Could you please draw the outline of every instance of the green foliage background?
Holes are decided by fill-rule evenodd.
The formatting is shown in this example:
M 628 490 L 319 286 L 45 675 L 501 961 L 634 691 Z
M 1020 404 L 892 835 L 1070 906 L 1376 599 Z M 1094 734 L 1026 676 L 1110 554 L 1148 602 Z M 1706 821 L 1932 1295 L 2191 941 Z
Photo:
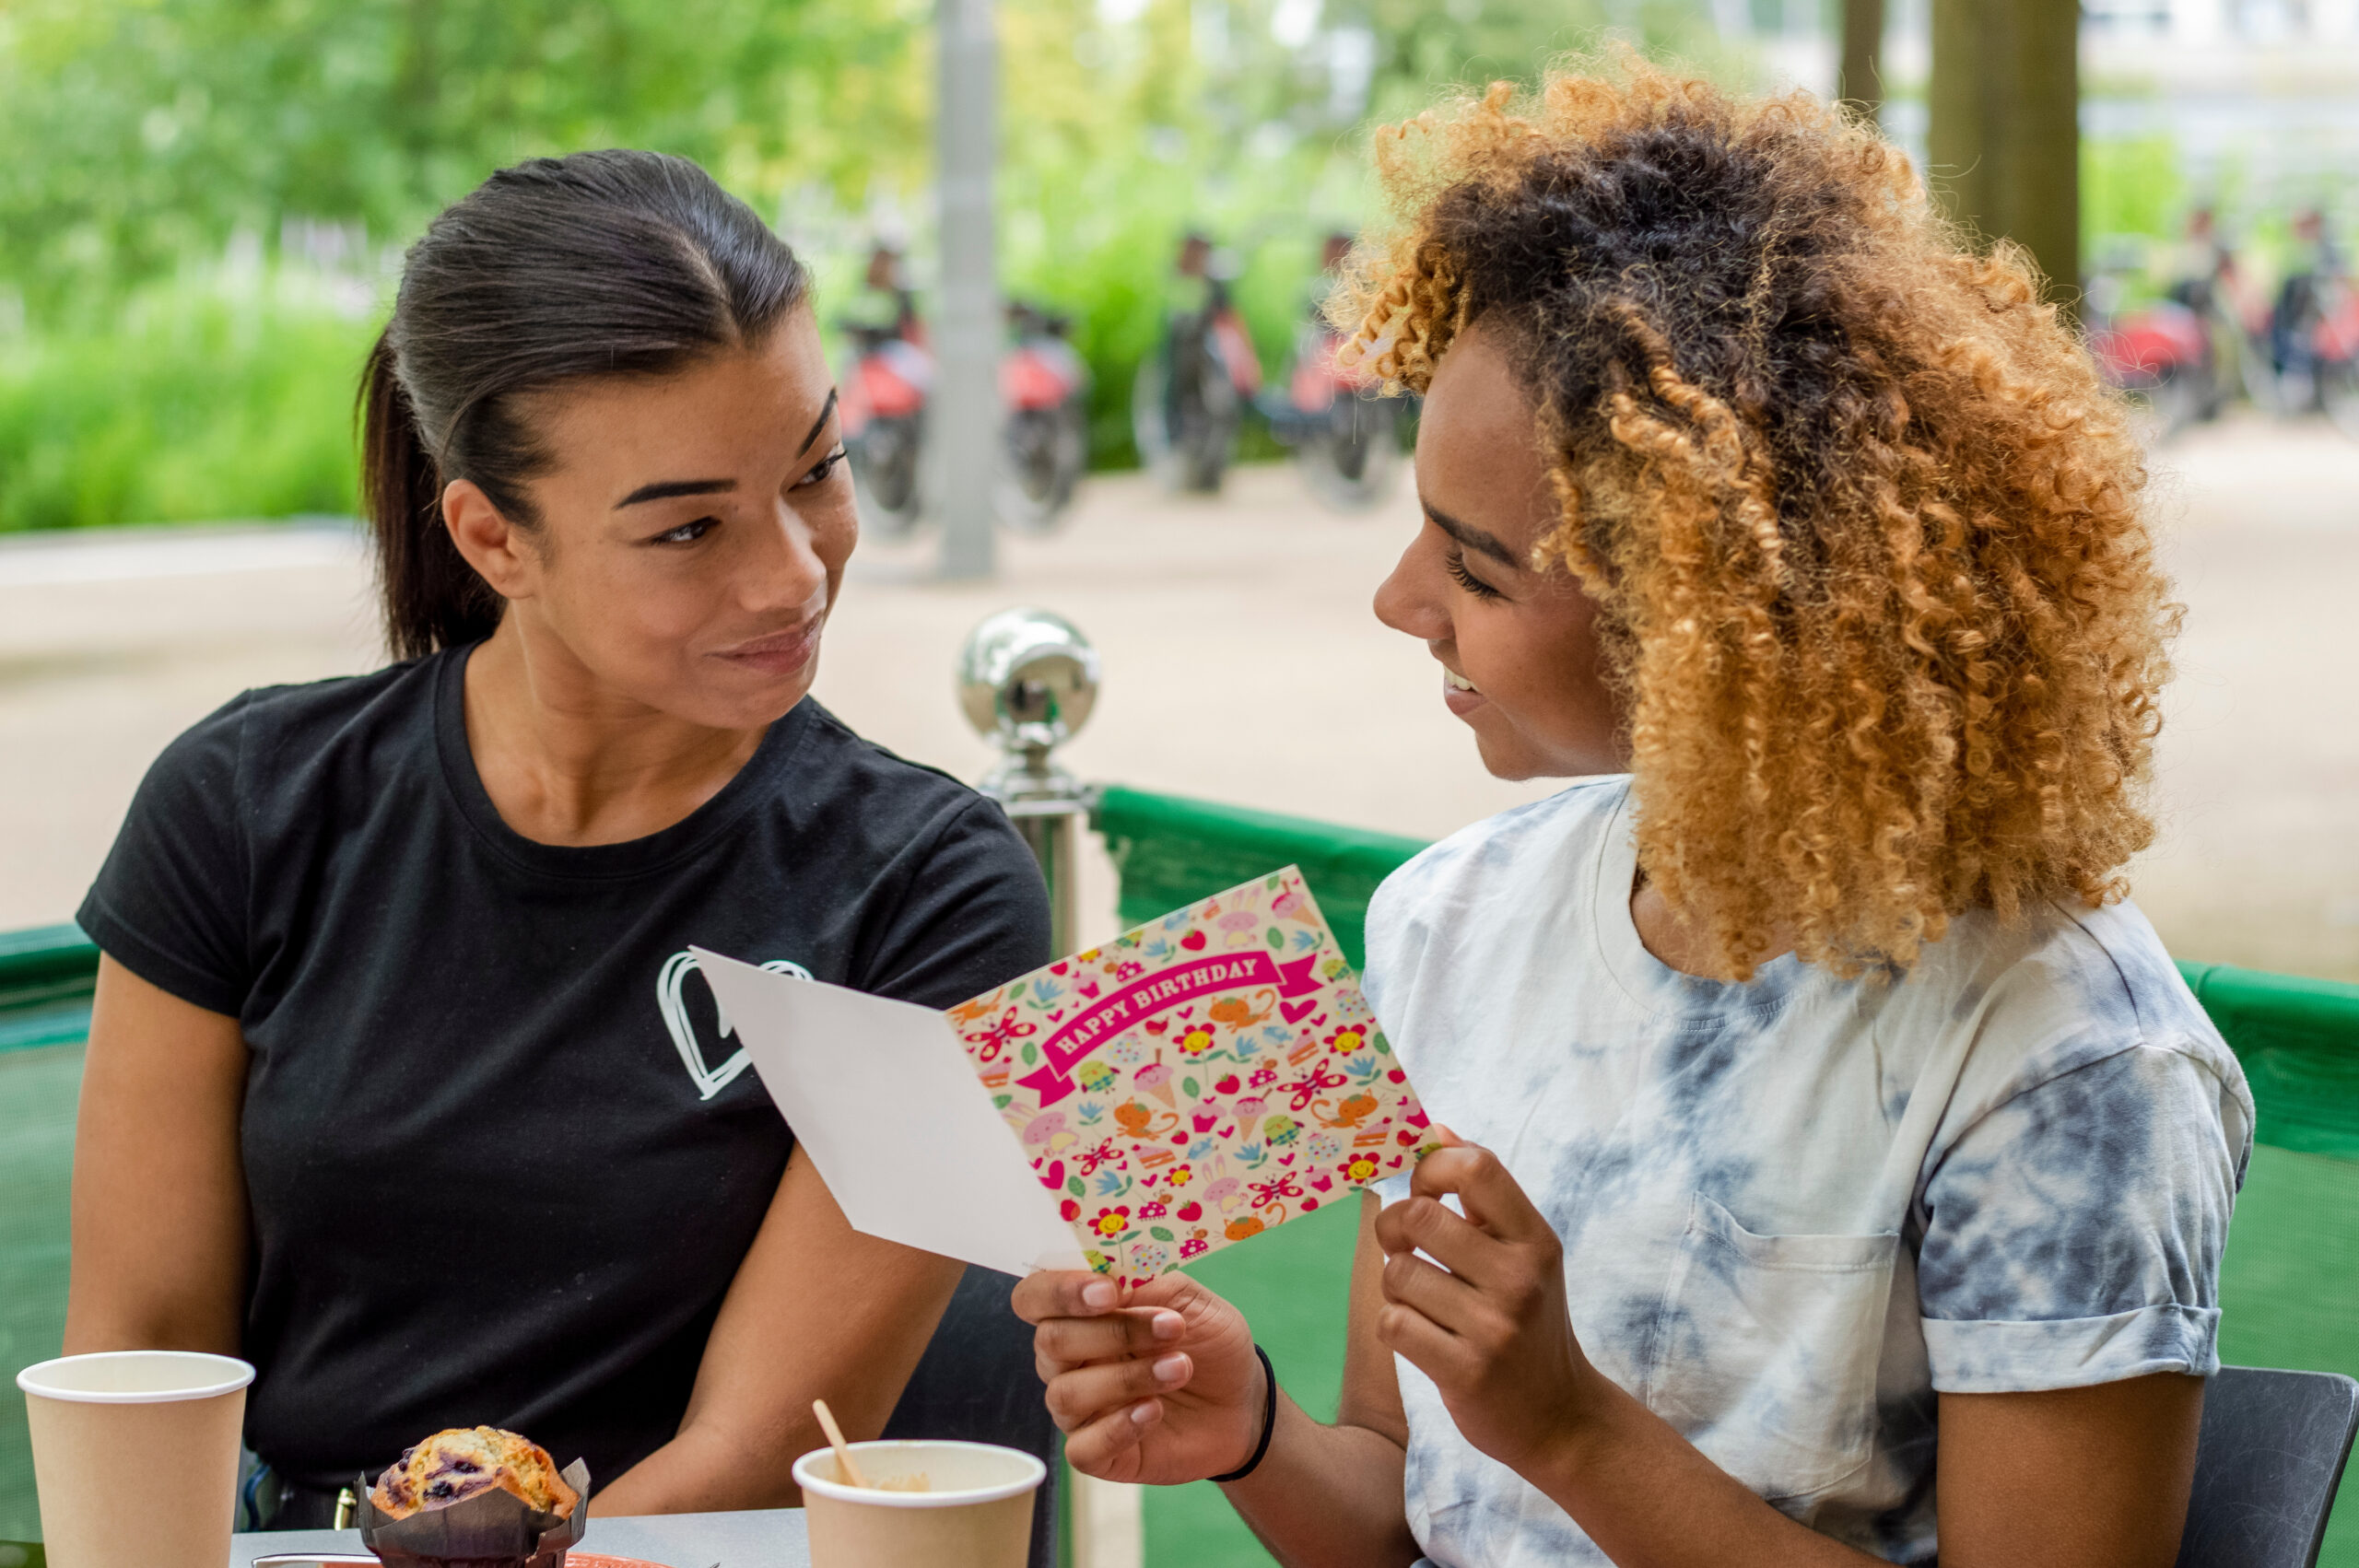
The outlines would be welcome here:
M 850 309 L 858 257 L 877 222 L 908 230 L 925 276 L 932 6 L 921 0 L 0 0 L 0 531 L 351 509 L 350 387 L 410 236 L 494 168 L 524 157 L 613 144 L 653 146 L 697 158 L 820 263 L 823 316 Z M 1660 47 L 1701 44 L 1698 0 L 1329 0 L 1288 42 L 1279 0 L 1003 0 L 1003 276 L 1007 290 L 1069 312 L 1096 378 L 1094 429 L 1100 462 L 1128 460 L 1127 388 L 1156 333 L 1177 237 L 1201 227 L 1240 253 L 1239 300 L 1273 368 L 1286 351 L 1324 230 L 1370 215 L 1360 152 L 1368 119 L 1414 112 L 1445 83 L 1533 74 L 1547 55 L 1592 41 L 1608 20 Z
M 0 0 L 0 530 L 351 510 L 356 473 L 348 417 L 357 367 L 388 301 L 403 243 L 493 169 L 525 157 L 614 144 L 652 146 L 696 158 L 780 227 L 819 265 L 823 320 L 854 310 L 860 255 L 880 228 L 912 240 L 920 279 L 928 276 L 931 0 Z M 1002 269 L 1006 290 L 1068 313 L 1093 374 L 1093 451 L 1101 465 L 1131 461 L 1127 392 L 1157 331 L 1177 237 L 1200 228 L 1235 250 L 1244 269 L 1236 291 L 1267 365 L 1279 367 L 1301 316 L 1322 233 L 1376 216 L 1363 154 L 1368 124 L 1412 115 L 1450 85 L 1533 76 L 1548 57 L 1616 34 L 1743 82 L 1756 63 L 1710 31 L 1711 0 L 1003 0 Z M 2092 237 L 2169 233 L 2188 199 L 2166 140 L 2090 146 L 2085 178 Z

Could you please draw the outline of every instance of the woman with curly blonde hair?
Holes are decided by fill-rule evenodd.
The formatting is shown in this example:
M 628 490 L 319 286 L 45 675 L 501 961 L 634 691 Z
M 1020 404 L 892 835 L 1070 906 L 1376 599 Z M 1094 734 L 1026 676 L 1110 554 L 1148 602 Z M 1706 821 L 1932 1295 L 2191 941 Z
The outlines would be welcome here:
M 1379 166 L 1407 223 L 1357 274 L 1357 343 L 1380 372 L 1427 395 L 1416 462 L 1424 525 L 1376 599 L 1383 621 L 1426 643 L 1493 774 L 1584 781 L 1459 833 L 1390 878 L 1368 913 L 1369 995 L 1449 1144 L 1365 1206 L 1339 1421 L 1320 1425 L 1282 1396 L 1236 1309 L 1179 1274 L 1120 1302 L 1094 1275 L 1038 1275 L 1018 1290 L 1073 1464 L 1090 1475 L 1165 1484 L 1211 1476 L 1287 1564 L 1916 1564 L 2165 1568 L 2175 1557 L 2217 1328 L 2216 1273 L 2253 1117 L 2240 1071 L 2122 888 L 2122 864 L 2153 837 L 2143 799 L 2172 615 L 2140 509 L 2141 458 L 2123 415 L 2018 252 L 1975 255 L 1937 218 L 1899 152 L 1801 94 L 1750 101 L 1629 62 L 1604 75 L 1555 76 L 1525 105 L 1504 88 L 1380 137 Z

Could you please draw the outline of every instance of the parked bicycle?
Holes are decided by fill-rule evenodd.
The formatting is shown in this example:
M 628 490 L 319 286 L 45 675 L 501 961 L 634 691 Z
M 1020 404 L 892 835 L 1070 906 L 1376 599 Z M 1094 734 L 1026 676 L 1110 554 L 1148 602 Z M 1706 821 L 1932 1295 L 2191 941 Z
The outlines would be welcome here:
M 1216 494 L 1232 457 L 1241 415 L 1261 389 L 1263 372 L 1242 319 L 1229 298 L 1228 286 L 1237 272 L 1232 258 L 1215 252 L 1206 237 L 1192 233 L 1183 240 L 1178 263 L 1175 303 L 1157 349 L 1139 368 L 1133 398 L 1133 436 L 1143 461 L 1167 489 Z
M 1323 317 L 1326 295 L 1353 242 L 1350 234 L 1330 233 L 1323 248 L 1321 273 L 1308 302 L 1307 317 L 1295 340 L 1292 357 L 1283 386 L 1264 392 L 1261 404 L 1275 440 L 1294 451 L 1298 469 L 1315 497 L 1333 509 L 1349 512 L 1367 509 L 1388 496 L 1399 473 L 1404 399 L 1384 397 L 1375 378 L 1363 366 L 1344 364 L 1339 356 L 1346 341 Z
M 2323 413 L 2348 436 L 2359 440 L 2359 296 L 2340 250 L 2327 231 L 2323 215 L 2314 209 L 2297 215 L 2293 228 L 2299 258 L 2280 285 L 2266 331 L 2275 407 L 2285 414 Z

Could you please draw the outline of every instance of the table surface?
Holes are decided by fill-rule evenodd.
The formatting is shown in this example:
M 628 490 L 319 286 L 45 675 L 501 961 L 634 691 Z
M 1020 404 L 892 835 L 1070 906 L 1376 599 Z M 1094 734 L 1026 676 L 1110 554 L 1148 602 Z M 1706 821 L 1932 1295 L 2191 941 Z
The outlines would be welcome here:
M 810 1565 L 804 1514 L 800 1508 L 648 1516 L 593 1517 L 578 1550 L 644 1559 L 676 1568 L 806 1568 Z M 234 1536 L 229 1568 L 248 1568 L 255 1556 L 302 1550 L 360 1552 L 358 1531 L 254 1532 Z

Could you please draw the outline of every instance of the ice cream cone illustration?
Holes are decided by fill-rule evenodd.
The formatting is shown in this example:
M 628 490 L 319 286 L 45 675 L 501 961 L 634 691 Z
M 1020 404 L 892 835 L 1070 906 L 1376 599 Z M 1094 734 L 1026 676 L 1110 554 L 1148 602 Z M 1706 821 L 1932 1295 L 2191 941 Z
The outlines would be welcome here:
M 1159 1047 L 1152 1062 L 1135 1071 L 1134 1081 L 1138 1088 L 1157 1097 L 1168 1106 L 1176 1108 L 1175 1090 L 1172 1082 L 1172 1070 L 1162 1062 Z

